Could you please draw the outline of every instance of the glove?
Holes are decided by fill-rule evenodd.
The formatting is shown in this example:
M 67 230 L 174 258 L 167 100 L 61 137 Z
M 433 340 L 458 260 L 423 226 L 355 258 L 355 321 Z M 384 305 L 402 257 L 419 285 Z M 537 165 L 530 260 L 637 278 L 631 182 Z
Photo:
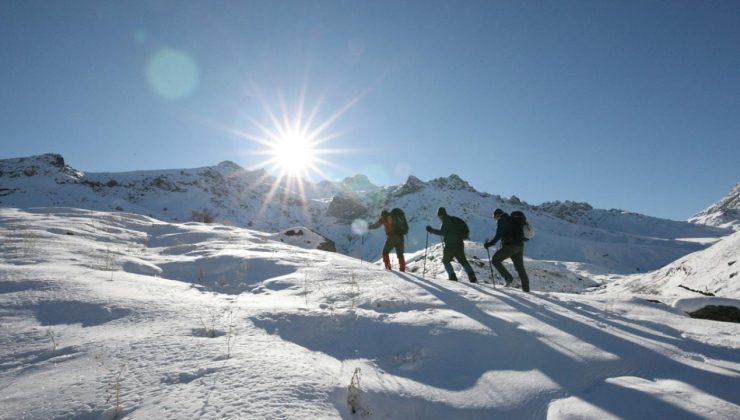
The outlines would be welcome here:
M 433 228 L 429 225 L 426 226 L 426 231 L 429 232 L 431 232 Z
M 490 247 L 493 245 L 490 241 L 486 241 L 484 244 L 484 248 L 488 249 Z

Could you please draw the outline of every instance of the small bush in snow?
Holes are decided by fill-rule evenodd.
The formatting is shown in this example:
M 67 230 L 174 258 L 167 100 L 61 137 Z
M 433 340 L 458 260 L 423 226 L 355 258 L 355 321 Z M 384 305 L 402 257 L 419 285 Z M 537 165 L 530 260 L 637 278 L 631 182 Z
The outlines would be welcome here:
M 215 215 L 212 210 L 206 208 L 198 210 L 191 210 L 191 220 L 196 222 L 205 223 L 211 223 L 215 222 Z
M 106 389 L 106 403 L 113 401 L 114 405 L 114 418 L 116 418 L 120 415 L 121 411 L 121 384 L 123 380 L 123 376 L 125 372 L 127 367 L 127 363 L 122 363 L 118 371 L 113 373 L 112 377 Z
M 227 346 L 230 351 L 230 341 L 234 334 L 234 309 L 232 308 L 219 310 L 213 309 L 209 310 L 205 318 L 201 317 L 199 319 L 203 328 L 202 330 L 194 330 L 194 332 L 200 335 L 200 333 L 207 338 L 213 338 L 225 335 L 227 336 Z M 222 329 L 218 327 L 225 327 Z M 227 333 L 223 331 L 229 331 Z
M 347 402 L 350 407 L 352 415 L 358 413 L 363 417 L 371 415 L 371 411 L 361 403 L 361 395 L 362 392 L 360 384 L 361 370 L 358 366 L 354 372 L 348 387 L 348 391 Z
M 51 328 L 47 328 L 46 332 L 46 336 L 50 338 L 52 344 L 51 351 L 56 351 L 58 347 L 53 330 Z

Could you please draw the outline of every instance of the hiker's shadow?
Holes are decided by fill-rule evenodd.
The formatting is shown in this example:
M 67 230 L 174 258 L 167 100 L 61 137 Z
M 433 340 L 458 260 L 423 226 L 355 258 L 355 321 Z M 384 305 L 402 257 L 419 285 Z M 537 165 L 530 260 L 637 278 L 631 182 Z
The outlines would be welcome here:
M 527 395 L 527 405 L 545 408 L 551 399 L 573 394 L 618 416 L 630 415 L 621 402 L 590 397 L 588 391 L 598 385 L 603 387 L 607 378 L 626 376 L 673 379 L 689 384 L 707 393 L 729 401 L 738 401 L 735 394 L 736 376 L 701 370 L 676 361 L 649 348 L 560 313 L 538 297 L 517 292 L 503 292 L 476 285 L 465 286 L 438 280 L 427 280 L 411 274 L 393 272 L 403 281 L 411 283 L 438 300 L 425 307 L 417 305 L 391 312 L 371 312 L 368 307 L 359 312 L 262 315 L 251 319 L 255 324 L 269 332 L 313 351 L 324 353 L 342 361 L 361 359 L 371 360 L 381 371 L 440 389 L 460 391 L 477 386 L 487 374 L 507 372 L 494 383 L 487 385 L 508 394 L 512 385 Z M 693 415 L 651 394 L 637 391 L 624 391 L 623 395 L 632 395 L 632 402 L 649 405 L 659 412 L 685 418 Z M 613 357 L 598 357 L 588 354 L 579 355 L 562 346 L 581 341 L 588 343 L 596 354 L 606 354 Z M 512 312 L 524 314 L 521 319 L 533 318 L 532 322 L 510 321 Z M 554 342 L 549 338 L 554 335 L 566 341 Z M 496 299 L 480 299 L 486 295 Z M 507 311 L 498 315 L 496 310 Z
M 695 360 L 667 357 L 665 354 L 594 325 L 580 321 L 571 315 L 566 316 L 546 303 L 559 303 L 550 298 L 512 292 L 493 291 L 486 287 L 471 285 L 482 293 L 498 298 L 509 307 L 530 316 L 556 330 L 574 337 L 604 352 L 617 356 L 617 360 L 592 360 L 567 357 L 553 347 L 548 338 L 518 329 L 518 324 L 506 321 L 480 308 L 479 303 L 428 280 L 398 273 L 399 277 L 415 283 L 462 313 L 492 330 L 500 338 L 490 342 L 504 347 L 490 347 L 490 356 L 505 362 L 495 366 L 483 364 L 480 368 L 502 368 L 506 370 L 538 370 L 570 392 L 584 391 L 597 384 L 604 388 L 604 380 L 611 377 L 636 375 L 651 378 L 673 379 L 690 385 L 710 395 L 737 404 L 740 398 L 736 391 L 737 381 L 737 371 L 730 368 L 702 369 L 691 366 Z M 740 363 L 740 354 L 736 351 L 719 349 L 694 342 L 677 345 L 674 339 L 664 339 L 666 344 L 673 345 L 692 354 L 699 352 L 734 363 Z M 633 395 L 635 401 L 649 400 L 654 407 L 662 407 L 659 412 L 668 413 L 681 410 L 645 393 L 623 390 L 623 395 Z M 607 399 L 597 402 L 601 407 L 613 413 L 627 415 L 631 412 L 625 407 Z M 662 329 L 653 333 L 627 326 L 626 330 L 648 340 L 653 340 L 668 330 Z M 512 351 L 527 355 L 517 358 Z M 675 354 L 675 350 L 667 349 L 668 353 Z M 589 308 L 595 313 L 600 312 L 594 308 Z M 560 309 L 569 308 L 559 305 Z

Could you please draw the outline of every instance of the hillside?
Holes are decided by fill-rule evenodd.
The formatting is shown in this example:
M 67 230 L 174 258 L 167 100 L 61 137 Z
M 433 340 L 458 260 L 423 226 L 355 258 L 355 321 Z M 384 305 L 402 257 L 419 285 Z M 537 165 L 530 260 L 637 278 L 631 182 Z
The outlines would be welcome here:
M 712 226 L 729 227 L 740 231 L 740 183 L 737 183 L 728 194 L 706 209 L 691 217 L 689 220 L 694 223 Z
M 0 407 L 0 418 L 306 418 L 469 419 L 492 418 L 684 418 L 733 419 L 740 410 L 737 384 L 740 377 L 740 324 L 691 319 L 678 309 L 680 302 L 654 296 L 576 295 L 542 291 L 580 282 L 557 268 L 560 263 L 532 262 L 534 293 L 442 280 L 437 247 L 430 248 L 423 277 L 423 251 L 410 256 L 412 272 L 403 275 L 344 255 L 293 246 L 272 235 L 222 224 L 170 223 L 139 215 L 60 208 L 40 208 L 29 211 L 0 207 Z M 481 278 L 488 267 L 475 264 Z M 471 244 L 472 255 L 483 251 Z
M 699 296 L 703 293 L 723 297 L 740 298 L 740 231 L 729 236 L 722 239 L 707 249 L 690 254 L 660 269 L 645 275 L 628 276 L 627 278 L 605 285 L 604 289 L 609 293 L 626 291 L 632 293 L 640 293 L 682 297 Z
M 537 259 L 579 263 L 596 269 L 619 273 L 646 272 L 663 266 L 683 256 L 705 248 L 701 242 L 729 233 L 727 229 L 659 219 L 618 210 L 597 210 L 584 203 L 560 202 L 532 206 L 515 197 L 505 198 L 476 190 L 456 175 L 424 182 L 412 176 L 401 186 L 375 187 L 366 177 L 360 175 L 338 182 L 305 183 L 303 191 L 294 183 L 287 181 L 278 182 L 263 171 L 248 171 L 231 162 L 203 168 L 119 173 L 85 173 L 70 167 L 59 154 L 0 160 L 0 206 L 26 208 L 41 206 L 68 206 L 103 211 L 115 211 L 149 215 L 163 220 L 182 222 L 191 220 L 194 213 L 206 213 L 220 223 L 275 233 L 296 226 L 304 226 L 333 242 L 340 253 L 368 260 L 378 259 L 385 235 L 380 231 L 366 231 L 367 223 L 375 220 L 383 208 L 401 207 L 406 211 L 411 227 L 407 240 L 407 250 L 411 252 L 422 250 L 427 242 L 424 227 L 428 224 L 438 226 L 436 207 L 445 206 L 449 213 L 462 216 L 471 227 L 471 240 L 479 243 L 493 236 L 495 228 L 491 215 L 493 209 L 500 207 L 508 211 L 523 210 L 538 232 L 537 238 L 527 244 L 527 256 Z M 433 244 L 437 238 L 431 237 L 428 243 Z

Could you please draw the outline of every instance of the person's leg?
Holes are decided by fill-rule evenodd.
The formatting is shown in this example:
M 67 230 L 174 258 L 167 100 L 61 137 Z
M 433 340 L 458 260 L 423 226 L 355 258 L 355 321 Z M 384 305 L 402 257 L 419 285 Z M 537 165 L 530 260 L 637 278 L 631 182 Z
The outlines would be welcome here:
M 393 249 L 393 242 L 391 237 L 389 236 L 386 240 L 385 244 L 382 251 L 382 256 L 384 264 L 386 269 L 390 270 L 391 266 L 389 254 L 392 249 Z
M 401 272 L 405 272 L 406 265 L 405 261 L 404 252 L 404 236 L 399 236 L 395 244 L 396 253 L 399 263 L 399 269 Z
M 513 277 L 504 266 L 502 263 L 505 259 L 510 258 L 512 254 L 512 251 L 510 247 L 505 245 L 495 253 L 491 260 L 493 265 L 500 274 L 504 279 L 507 286 L 513 281 Z
M 464 247 L 461 247 L 456 253 L 455 257 L 456 257 L 457 261 L 461 264 L 465 271 L 471 283 L 476 283 L 477 279 L 474 271 L 472 267 L 469 263 L 465 255 L 464 251 Z
M 454 249 L 448 246 L 445 246 L 443 254 L 442 262 L 446 271 L 448 275 L 448 280 L 458 281 L 455 273 L 450 262 L 454 255 Z
M 523 247 L 520 247 L 519 251 L 511 256 L 515 269 L 518 274 L 522 284 L 522 290 L 526 292 L 530 292 L 529 285 L 529 281 L 528 276 L 525 269 L 523 261 Z

